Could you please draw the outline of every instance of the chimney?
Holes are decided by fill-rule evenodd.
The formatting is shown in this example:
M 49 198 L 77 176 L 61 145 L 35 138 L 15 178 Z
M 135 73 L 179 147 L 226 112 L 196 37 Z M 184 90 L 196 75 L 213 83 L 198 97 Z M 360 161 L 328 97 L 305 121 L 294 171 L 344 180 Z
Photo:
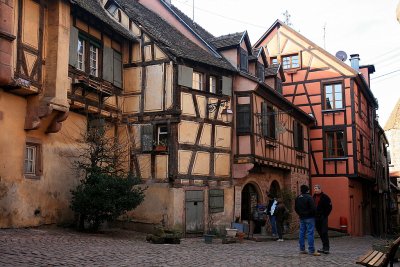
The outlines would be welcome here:
M 350 55 L 351 67 L 354 69 L 358 71 L 359 69 L 359 63 L 360 59 L 359 54 L 352 54 Z

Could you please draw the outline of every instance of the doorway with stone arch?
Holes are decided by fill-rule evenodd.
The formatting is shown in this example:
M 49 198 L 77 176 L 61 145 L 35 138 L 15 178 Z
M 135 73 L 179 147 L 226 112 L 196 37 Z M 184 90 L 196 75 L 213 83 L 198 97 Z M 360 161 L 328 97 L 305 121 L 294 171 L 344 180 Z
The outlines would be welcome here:
M 250 222 L 253 219 L 252 216 L 254 209 L 258 202 L 262 201 L 261 191 L 260 190 L 257 184 L 249 183 L 243 187 L 241 197 L 241 218 L 242 220 L 246 220 Z

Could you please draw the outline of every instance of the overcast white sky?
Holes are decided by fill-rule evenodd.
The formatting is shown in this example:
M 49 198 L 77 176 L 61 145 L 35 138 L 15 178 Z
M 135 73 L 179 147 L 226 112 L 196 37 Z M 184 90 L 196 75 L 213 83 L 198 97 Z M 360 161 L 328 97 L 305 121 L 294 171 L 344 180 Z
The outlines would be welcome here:
M 356 53 L 360 54 L 360 65 L 375 64 L 376 72 L 372 75 L 371 88 L 379 103 L 378 111 L 380 124 L 384 126 L 393 108 L 400 96 L 400 25 L 397 21 L 395 12 L 399 0 L 338 0 L 334 1 L 306 0 L 302 1 L 292 0 L 271 1 L 267 0 L 172 0 L 172 4 L 176 6 L 192 19 L 194 2 L 194 17 L 195 21 L 215 36 L 247 30 L 250 35 L 250 39 L 253 45 L 273 23 L 277 19 L 284 21 L 283 13 L 287 10 L 291 16 L 290 20 L 292 27 L 306 37 L 320 46 L 324 48 L 323 28 L 326 27 L 325 44 L 325 49 L 333 55 L 340 50 L 345 51 L 348 55 Z M 348 59 L 345 63 L 350 64 Z

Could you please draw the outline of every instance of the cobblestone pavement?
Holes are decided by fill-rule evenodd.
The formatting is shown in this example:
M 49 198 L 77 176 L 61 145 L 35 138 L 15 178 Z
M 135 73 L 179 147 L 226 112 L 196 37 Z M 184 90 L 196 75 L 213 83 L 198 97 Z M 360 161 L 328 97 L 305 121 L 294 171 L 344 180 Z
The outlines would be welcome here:
M 369 250 L 372 244 L 383 242 L 381 240 L 370 237 L 340 237 L 331 239 L 331 254 L 319 256 L 302 255 L 298 254 L 298 245 L 297 240 L 289 240 L 282 242 L 271 241 L 267 242 L 257 242 L 245 240 L 243 243 L 223 244 L 218 240 L 212 244 L 205 244 L 202 238 L 185 238 L 179 245 L 146 243 L 144 234 L 120 230 L 107 232 L 102 234 L 89 234 L 75 232 L 71 230 L 39 228 L 40 229 L 12 229 L 0 230 L 0 266 L 258 266 L 347 266 L 355 266 L 355 259 Z M 316 244 L 318 249 L 321 242 L 317 239 Z

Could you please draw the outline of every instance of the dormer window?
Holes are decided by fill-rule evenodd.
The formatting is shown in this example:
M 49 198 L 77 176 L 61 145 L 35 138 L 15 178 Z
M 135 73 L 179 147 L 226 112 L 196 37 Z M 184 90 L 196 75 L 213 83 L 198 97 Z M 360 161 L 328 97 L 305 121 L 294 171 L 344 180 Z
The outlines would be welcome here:
M 263 83 L 265 80 L 265 68 L 263 64 L 259 63 L 257 63 L 257 76 Z
M 271 57 L 270 60 L 271 64 L 278 64 L 279 62 L 277 58 L 278 57 Z
M 117 10 L 118 10 L 118 6 L 113 3 L 112 3 L 108 6 L 107 11 L 113 16 L 115 15 Z
M 240 49 L 240 70 L 242 71 L 246 71 L 247 73 L 248 69 L 248 52 L 246 50 L 242 49 Z
M 282 56 L 282 61 L 283 69 L 291 69 L 298 68 L 300 67 L 299 60 L 299 55 L 297 54 L 292 54 L 294 55 L 290 55 Z
M 118 9 L 117 14 L 117 18 L 118 22 L 120 22 L 121 24 L 122 20 L 121 10 Z

